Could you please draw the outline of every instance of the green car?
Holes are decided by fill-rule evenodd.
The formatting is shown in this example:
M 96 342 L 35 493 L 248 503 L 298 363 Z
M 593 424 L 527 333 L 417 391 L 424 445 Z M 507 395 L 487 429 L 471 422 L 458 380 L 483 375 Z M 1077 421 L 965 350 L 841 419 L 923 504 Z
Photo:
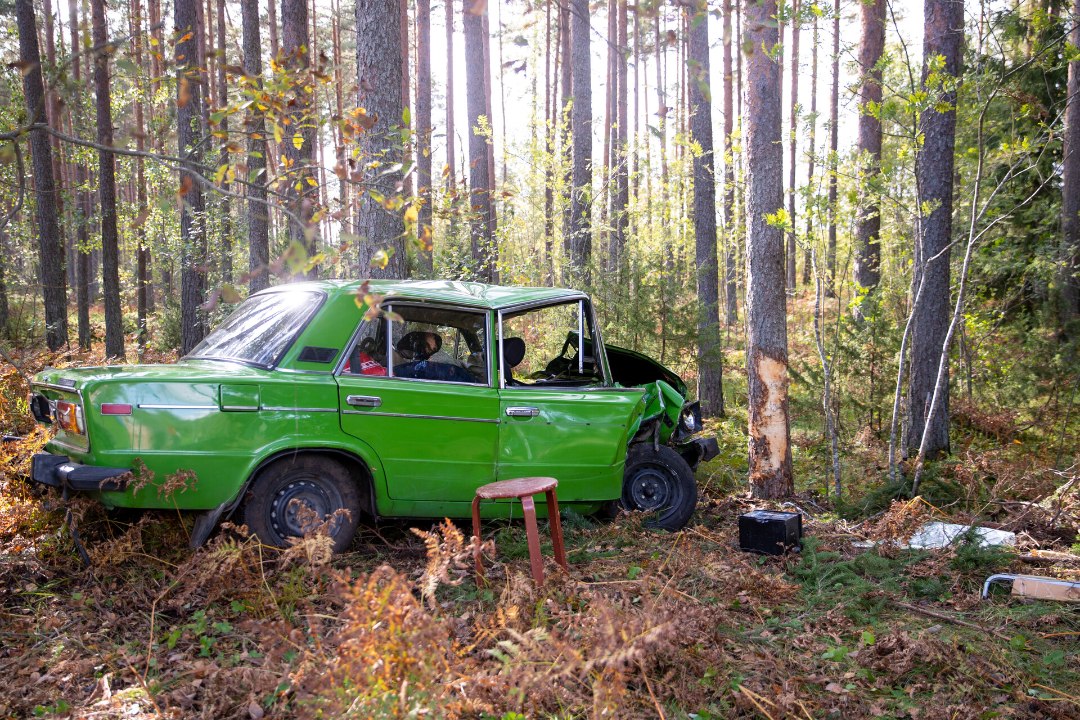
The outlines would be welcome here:
M 200 511 L 192 541 L 201 545 L 222 517 L 235 516 L 267 544 L 280 545 L 303 532 L 313 509 L 321 518 L 335 513 L 332 528 L 336 549 L 347 548 L 361 519 L 468 517 L 476 487 L 493 481 L 525 476 L 556 477 L 559 502 L 584 514 L 621 506 L 652 513 L 655 526 L 675 530 L 688 523 L 698 499 L 693 467 L 717 453 L 716 439 L 694 437 L 701 426 L 700 413 L 679 377 L 642 354 L 603 344 L 589 297 L 571 289 L 504 287 L 452 281 L 323 281 L 280 286 L 252 295 L 194 350 L 175 364 L 48 369 L 35 376 L 30 407 L 38 421 L 54 426 L 55 438 L 33 459 L 32 481 L 92 495 L 109 508 L 163 508 Z M 515 512 L 509 503 L 486 503 L 482 511 L 491 518 Z

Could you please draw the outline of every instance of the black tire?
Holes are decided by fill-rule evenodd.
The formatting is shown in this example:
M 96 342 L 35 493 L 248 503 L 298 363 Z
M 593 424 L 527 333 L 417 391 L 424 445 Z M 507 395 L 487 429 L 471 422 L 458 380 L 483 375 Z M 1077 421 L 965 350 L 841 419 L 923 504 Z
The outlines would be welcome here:
M 323 519 L 341 508 L 349 514 L 340 519 L 333 528 L 334 552 L 341 552 L 348 548 L 357 528 L 361 509 L 359 495 L 355 481 L 341 464 L 329 458 L 309 455 L 280 460 L 261 471 L 249 490 L 242 514 L 244 523 L 264 543 L 279 547 L 287 545 L 287 538 L 303 535 L 303 529 L 298 521 L 294 499 L 314 510 Z
M 655 450 L 650 443 L 633 445 L 628 453 L 625 469 L 621 504 L 627 510 L 651 513 L 653 517 L 646 522 L 647 526 L 673 531 L 683 528 L 693 515 L 697 502 L 697 485 L 691 468 L 677 452 L 664 445 Z

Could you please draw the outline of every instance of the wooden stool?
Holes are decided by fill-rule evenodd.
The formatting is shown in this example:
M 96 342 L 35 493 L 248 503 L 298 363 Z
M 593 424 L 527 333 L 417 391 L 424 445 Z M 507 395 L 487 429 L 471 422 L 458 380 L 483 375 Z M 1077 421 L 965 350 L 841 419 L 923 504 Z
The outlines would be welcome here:
M 476 576 L 482 580 L 484 575 L 481 559 L 481 530 L 479 509 L 482 500 L 490 500 L 516 498 L 520 500 L 524 515 L 532 575 L 538 586 L 544 582 L 543 564 L 533 496 L 542 493 L 546 494 L 549 524 L 556 563 L 568 570 L 564 547 L 556 492 L 557 480 L 549 477 L 527 477 L 495 482 L 478 487 L 472 506 L 473 529 L 477 542 L 474 554 Z

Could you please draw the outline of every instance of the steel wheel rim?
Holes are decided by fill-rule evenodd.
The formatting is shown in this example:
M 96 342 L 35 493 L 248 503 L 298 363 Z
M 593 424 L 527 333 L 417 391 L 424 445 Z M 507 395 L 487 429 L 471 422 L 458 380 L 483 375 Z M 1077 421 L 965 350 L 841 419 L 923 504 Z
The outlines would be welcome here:
M 270 509 L 270 525 L 275 534 L 282 540 L 288 537 L 298 537 L 303 535 L 306 529 L 299 519 L 301 505 L 311 509 L 322 520 L 343 506 L 343 502 L 338 492 L 316 478 L 310 477 L 293 480 L 280 489 L 274 496 Z M 331 528 L 331 535 L 335 533 L 341 523 L 338 519 Z
M 650 464 L 637 469 L 627 486 L 628 495 L 635 509 L 647 512 L 652 512 L 665 509 L 673 505 L 678 498 L 678 491 L 669 471 L 661 465 Z

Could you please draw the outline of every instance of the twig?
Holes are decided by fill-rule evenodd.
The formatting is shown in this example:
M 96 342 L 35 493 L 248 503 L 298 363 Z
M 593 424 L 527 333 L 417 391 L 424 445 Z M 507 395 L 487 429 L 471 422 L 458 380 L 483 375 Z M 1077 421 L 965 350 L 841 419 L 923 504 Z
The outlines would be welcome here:
M 653 690 L 647 674 L 641 661 L 639 658 L 638 664 L 648 692 L 653 702 L 658 714 L 659 720 L 665 720 L 665 715 Z
M 979 625 L 932 610 L 894 600 L 890 603 L 897 607 L 938 619 L 985 633 L 989 633 L 1008 642 L 1011 638 L 995 630 L 989 629 Z
M 774 704 L 740 684 L 738 689 L 753 703 L 756 708 L 770 720 L 775 720 L 771 714 L 763 707 L 759 700 L 763 701 L 772 705 Z

